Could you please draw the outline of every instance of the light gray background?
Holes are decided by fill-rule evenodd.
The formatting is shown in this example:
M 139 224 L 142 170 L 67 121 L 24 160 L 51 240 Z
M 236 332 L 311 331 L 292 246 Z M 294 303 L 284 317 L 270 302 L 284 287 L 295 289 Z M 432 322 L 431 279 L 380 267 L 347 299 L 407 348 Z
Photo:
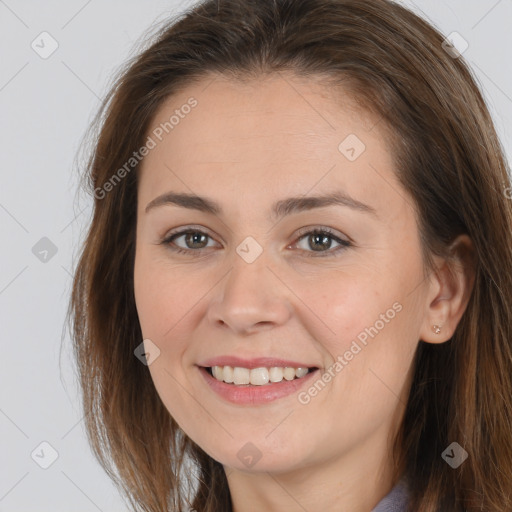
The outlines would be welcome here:
M 127 509 L 113 485 L 93 457 L 86 441 L 68 336 L 65 332 L 61 364 L 59 368 L 59 353 L 73 270 L 78 247 L 91 213 L 91 200 L 77 201 L 76 157 L 79 144 L 116 70 L 136 49 L 135 44 L 154 24 L 192 5 L 191 1 L 140 1 L 58 0 L 39 2 L 0 0 L 0 69 L 1 155 L 0 224 L 2 241 L 0 283 L 0 312 L 2 336 L 0 422 L 1 441 L 0 512 L 23 511 L 123 511 Z M 509 159 L 512 152 L 512 73 L 510 64 L 512 0 L 432 1 L 403 2 L 435 24 L 446 36 L 456 30 L 470 45 L 464 53 L 480 81 Z M 60 46 L 48 59 L 42 59 L 30 46 L 42 31 L 48 31 Z M 42 469 L 30 455 L 44 440 L 58 452 L 58 457 L 48 469 Z M 33 254 L 32 248 L 44 236 L 58 248 L 44 263 Z M 49 449 L 37 450 L 39 461 L 49 460 Z

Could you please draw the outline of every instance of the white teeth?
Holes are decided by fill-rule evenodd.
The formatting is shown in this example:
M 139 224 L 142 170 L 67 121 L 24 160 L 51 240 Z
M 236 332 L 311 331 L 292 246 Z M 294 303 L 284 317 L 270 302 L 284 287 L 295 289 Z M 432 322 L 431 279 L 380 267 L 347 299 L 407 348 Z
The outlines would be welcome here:
M 295 369 L 290 367 L 285 367 L 284 370 L 283 374 L 284 378 L 285 379 L 289 381 L 294 379 L 295 377 Z
M 221 366 L 213 366 L 212 373 L 216 380 L 237 385 L 245 385 L 249 384 L 259 386 L 271 383 L 276 383 L 280 382 L 284 379 L 290 381 L 296 378 L 301 378 L 308 374 L 308 368 L 304 367 L 295 368 L 289 367 L 274 367 L 268 368 L 262 367 L 251 369 L 241 367 Z
M 304 376 L 308 373 L 308 368 L 296 368 L 295 370 L 295 374 L 297 378 L 300 378 Z
M 223 367 L 218 366 L 214 366 L 212 369 L 213 376 L 218 380 L 223 380 Z
M 281 382 L 283 378 L 283 368 L 277 367 L 271 367 L 269 371 L 269 377 L 271 382 Z
M 269 372 L 267 368 L 261 367 L 263 368 L 256 368 L 250 370 L 250 384 L 255 385 L 263 385 L 269 383 Z
M 224 382 L 229 383 L 233 383 L 234 379 L 234 371 L 233 367 L 229 366 L 224 366 L 223 369 L 223 379 L 218 379 L 220 380 L 224 380 Z
M 234 371 L 233 380 L 234 384 L 239 385 L 249 384 L 250 382 L 250 370 L 246 368 L 238 367 L 234 367 Z

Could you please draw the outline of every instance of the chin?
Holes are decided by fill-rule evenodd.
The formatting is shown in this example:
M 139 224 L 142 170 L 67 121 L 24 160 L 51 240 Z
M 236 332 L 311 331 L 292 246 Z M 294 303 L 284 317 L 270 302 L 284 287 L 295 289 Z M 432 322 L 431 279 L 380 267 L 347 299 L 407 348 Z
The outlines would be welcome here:
M 275 457 L 269 457 L 262 454 L 262 457 L 253 464 L 246 464 L 241 462 L 237 457 L 231 458 L 225 462 L 220 462 L 227 468 L 231 468 L 239 471 L 251 473 L 271 473 L 276 474 L 283 473 L 287 473 L 295 470 L 300 469 L 301 465 L 297 464 L 296 461 L 280 460 L 276 460 Z
M 218 445 L 212 450 L 204 450 L 213 458 L 222 464 L 223 466 L 241 471 L 258 473 L 262 472 L 283 473 L 299 469 L 304 466 L 306 455 L 298 451 L 295 446 L 283 444 L 277 450 L 273 443 L 269 444 L 264 438 L 260 441 L 231 442 L 223 451 Z

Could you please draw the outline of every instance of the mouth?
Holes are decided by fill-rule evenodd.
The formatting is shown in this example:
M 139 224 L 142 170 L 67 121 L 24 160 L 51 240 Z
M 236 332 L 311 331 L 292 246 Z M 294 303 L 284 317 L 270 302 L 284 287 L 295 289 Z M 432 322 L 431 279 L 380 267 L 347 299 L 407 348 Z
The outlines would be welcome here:
M 196 365 L 204 383 L 222 400 L 238 406 L 250 406 L 263 405 L 295 395 L 302 389 L 309 385 L 314 378 L 320 371 L 320 366 L 306 363 L 302 360 L 293 360 L 274 357 L 257 357 L 247 358 L 231 355 L 224 355 L 201 361 Z
M 240 366 L 231 366 L 227 365 L 223 366 L 215 365 L 216 366 L 203 367 L 206 372 L 217 381 L 239 387 L 266 386 L 271 386 L 286 381 L 300 380 L 318 369 L 317 367 L 291 367 L 287 366 L 283 367 L 277 366 L 249 368 Z

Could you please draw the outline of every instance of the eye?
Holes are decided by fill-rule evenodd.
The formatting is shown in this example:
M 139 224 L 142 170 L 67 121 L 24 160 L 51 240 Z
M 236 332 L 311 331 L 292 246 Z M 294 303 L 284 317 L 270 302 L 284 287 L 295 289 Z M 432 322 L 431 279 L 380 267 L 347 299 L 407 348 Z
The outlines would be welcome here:
M 333 231 L 328 228 L 317 228 L 307 231 L 301 230 L 300 237 L 295 245 L 304 242 L 305 248 L 303 245 L 302 249 L 309 253 L 306 257 L 313 257 L 336 256 L 341 252 L 353 244 L 349 241 L 341 238 L 335 235 Z M 338 246 L 331 250 L 332 243 L 333 239 Z
M 172 233 L 162 240 L 162 244 L 168 245 L 170 250 L 183 254 L 190 254 L 193 252 L 201 252 L 201 250 L 207 247 L 207 240 L 212 239 L 209 234 L 198 229 L 189 228 L 178 232 Z M 178 240 L 183 238 L 184 247 L 176 244 L 176 240 Z

